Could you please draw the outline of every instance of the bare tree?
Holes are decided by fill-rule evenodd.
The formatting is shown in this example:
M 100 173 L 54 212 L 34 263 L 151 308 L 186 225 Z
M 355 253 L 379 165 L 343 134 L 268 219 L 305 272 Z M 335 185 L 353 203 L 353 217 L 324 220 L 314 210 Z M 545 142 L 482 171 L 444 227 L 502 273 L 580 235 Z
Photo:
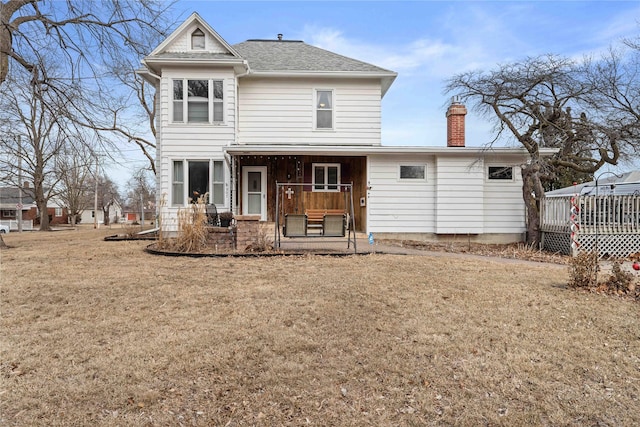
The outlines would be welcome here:
M 30 72 L 40 64 L 42 49 L 57 46 L 65 59 L 73 78 L 85 77 L 88 70 L 94 77 L 100 65 L 109 63 L 110 59 L 125 48 L 140 55 L 148 51 L 147 42 L 166 28 L 163 18 L 164 14 L 171 4 L 163 1 L 145 0 L 116 0 L 100 2 L 89 0 L 72 0 L 56 1 L 34 0 L 7 0 L 0 3 L 0 85 L 5 82 L 8 75 L 11 61 Z
M 98 204 L 98 208 L 102 210 L 104 225 L 109 225 L 111 220 L 110 215 L 110 211 L 115 202 L 121 200 L 121 197 L 117 186 L 110 178 L 105 175 L 100 175 L 98 178 L 97 192 Z
M 75 88 L 74 97 L 67 97 L 68 109 L 74 113 L 69 116 L 76 124 L 93 130 L 105 149 L 114 150 L 118 142 L 133 143 L 138 146 L 154 169 L 153 154 L 155 142 L 153 90 L 133 72 L 141 57 L 146 54 L 164 38 L 170 25 L 170 9 L 173 3 L 160 0 L 114 0 L 99 2 L 88 0 L 63 0 L 57 1 L 35 0 L 0 0 L 0 88 L 12 72 L 26 71 L 41 85 L 63 97 L 70 86 Z M 64 71 L 64 79 L 52 77 L 50 64 L 46 58 L 56 58 L 58 68 Z M 135 115 L 145 115 L 145 121 L 136 120 Z M 138 123 L 148 123 L 150 128 L 140 127 Z M 131 102 L 135 96 L 139 102 Z M 113 90 L 116 86 L 123 90 Z
M 153 209 L 155 206 L 156 195 L 155 186 L 155 178 L 149 169 L 141 168 L 136 171 L 133 174 L 127 185 L 127 203 L 131 206 L 139 206 L 140 211 L 144 213 L 144 210 Z
M 615 68 L 604 66 L 602 62 L 578 62 L 552 55 L 546 55 L 500 66 L 495 70 L 486 72 L 476 71 L 456 75 L 447 82 L 446 91 L 459 95 L 462 101 L 471 103 L 475 110 L 495 123 L 496 138 L 489 145 L 504 137 L 513 138 L 529 152 L 530 159 L 522 168 L 524 202 L 527 208 L 527 243 L 538 244 L 540 239 L 540 217 L 539 204 L 544 194 L 545 185 L 554 180 L 560 170 L 592 174 L 605 164 L 615 165 L 621 157 L 632 152 L 633 147 L 637 147 L 637 124 L 632 124 L 620 109 L 622 102 L 615 99 L 615 87 L 628 77 L 619 74 Z M 558 154 L 547 158 L 539 154 L 542 147 L 558 148 Z
M 59 186 L 58 197 L 66 205 L 71 224 L 76 225 L 82 212 L 91 207 L 93 200 L 92 196 L 94 189 L 91 185 L 92 174 L 95 169 L 95 155 L 91 146 L 84 141 L 75 141 L 75 143 L 64 148 L 62 153 L 56 156 L 56 172 L 59 178 Z
M 23 190 L 34 198 L 39 212 L 40 230 L 49 230 L 49 219 L 47 209 L 48 202 L 56 193 L 58 178 L 55 168 L 55 159 L 69 143 L 68 129 L 73 129 L 66 118 L 65 107 L 55 92 L 49 90 L 22 72 L 10 79 L 11 83 L 0 87 L 0 145 L 3 153 L 0 157 L 0 169 L 4 172 L 7 181 L 17 186 L 23 183 L 18 181 L 19 176 L 33 184 Z M 52 114 L 55 109 L 59 114 Z

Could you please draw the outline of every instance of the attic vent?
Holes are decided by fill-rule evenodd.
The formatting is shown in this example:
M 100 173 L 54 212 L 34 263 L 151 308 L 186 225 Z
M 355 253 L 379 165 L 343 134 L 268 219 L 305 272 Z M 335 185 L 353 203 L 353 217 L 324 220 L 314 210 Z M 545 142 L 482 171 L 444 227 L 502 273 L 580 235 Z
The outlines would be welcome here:
M 202 30 L 201 31 L 198 27 L 196 30 L 191 33 L 191 49 L 194 50 L 204 50 L 205 48 L 205 35 Z
M 283 34 L 279 33 L 277 36 L 278 40 L 281 41 L 282 41 L 283 37 Z

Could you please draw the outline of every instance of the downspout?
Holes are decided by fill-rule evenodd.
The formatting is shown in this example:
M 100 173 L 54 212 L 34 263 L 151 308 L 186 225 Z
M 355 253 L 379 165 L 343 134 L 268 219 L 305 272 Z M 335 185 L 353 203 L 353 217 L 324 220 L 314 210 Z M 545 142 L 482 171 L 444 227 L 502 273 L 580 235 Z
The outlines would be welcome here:
M 225 152 L 225 160 L 230 163 L 231 183 L 231 197 L 230 204 L 231 202 L 230 210 L 237 214 L 238 214 L 238 194 L 239 190 L 237 184 L 238 183 L 237 176 L 237 161 L 234 161 L 235 157 L 236 156 L 227 158 L 228 154 Z M 239 102 L 239 79 L 250 74 L 251 70 L 247 60 L 244 60 L 243 63 L 245 67 L 245 72 L 235 76 L 236 83 L 235 86 L 235 107 L 236 111 L 234 131 L 234 139 L 233 144 L 238 146 L 239 120 L 240 109 Z

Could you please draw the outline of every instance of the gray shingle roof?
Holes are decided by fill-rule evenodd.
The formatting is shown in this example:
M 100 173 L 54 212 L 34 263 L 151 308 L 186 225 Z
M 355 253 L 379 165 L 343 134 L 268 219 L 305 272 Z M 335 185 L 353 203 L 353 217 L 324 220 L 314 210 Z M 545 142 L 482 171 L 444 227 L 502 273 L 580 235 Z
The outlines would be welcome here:
M 387 73 L 396 74 L 391 71 L 360 61 L 350 58 L 316 47 L 307 44 L 301 41 L 253 40 L 249 40 L 232 46 L 241 56 L 247 60 L 252 71 L 265 72 L 281 71 L 304 72 L 354 72 L 377 73 Z

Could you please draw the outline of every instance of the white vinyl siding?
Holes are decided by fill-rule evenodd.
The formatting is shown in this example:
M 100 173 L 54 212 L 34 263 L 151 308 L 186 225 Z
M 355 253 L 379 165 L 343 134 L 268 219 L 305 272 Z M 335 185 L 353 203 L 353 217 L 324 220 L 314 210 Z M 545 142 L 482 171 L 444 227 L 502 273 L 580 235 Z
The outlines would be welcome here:
M 483 219 L 484 205 L 484 169 L 482 160 L 456 157 L 447 157 L 443 156 L 437 158 L 436 169 L 437 188 L 436 205 L 436 234 L 479 234 L 483 232 L 484 223 Z
M 371 155 L 369 159 L 369 187 L 367 204 L 368 208 L 368 231 L 375 233 L 433 233 L 435 229 L 435 190 L 433 171 L 434 160 L 432 156 L 425 155 L 419 162 L 427 166 L 427 180 L 400 181 L 397 177 L 400 164 L 415 164 L 416 160 L 415 156 L 409 156 Z
M 219 181 L 221 172 L 214 166 L 212 187 L 214 191 L 213 200 L 221 211 L 230 209 L 230 202 L 228 197 L 229 183 L 229 170 L 223 159 L 222 148 L 236 139 L 235 122 L 236 124 L 235 80 L 233 70 L 197 71 L 186 71 L 182 69 L 164 69 L 160 89 L 158 113 L 158 145 L 157 178 L 160 197 L 166 197 L 166 204 L 161 208 L 163 217 L 168 220 L 161 226 L 168 231 L 177 231 L 176 217 L 178 208 L 186 203 L 186 196 L 181 196 L 181 200 L 174 200 L 173 177 L 173 162 L 188 159 L 208 159 L 221 162 L 222 168 L 222 181 Z M 203 124 L 175 123 L 171 122 L 172 84 L 173 79 L 208 79 L 224 82 L 224 101 L 223 105 L 224 123 L 218 124 Z M 183 186 L 182 195 L 186 191 Z M 186 168 L 183 173 L 187 173 Z M 222 189 L 223 193 L 218 192 Z
M 485 182 L 484 199 L 484 229 L 486 233 L 523 233 L 526 229 L 526 218 L 522 192 L 522 180 L 519 167 L 513 165 L 512 175 L 512 179 L 508 180 L 488 180 Z M 498 166 L 505 166 L 504 163 Z M 489 166 L 496 166 L 494 163 Z
M 242 78 L 239 87 L 239 142 L 243 144 L 291 144 L 348 145 L 380 145 L 381 131 L 381 94 L 379 81 L 365 79 L 356 81 L 266 78 L 252 78 Z M 320 88 L 331 88 L 333 96 L 332 131 L 316 130 L 316 91 Z

